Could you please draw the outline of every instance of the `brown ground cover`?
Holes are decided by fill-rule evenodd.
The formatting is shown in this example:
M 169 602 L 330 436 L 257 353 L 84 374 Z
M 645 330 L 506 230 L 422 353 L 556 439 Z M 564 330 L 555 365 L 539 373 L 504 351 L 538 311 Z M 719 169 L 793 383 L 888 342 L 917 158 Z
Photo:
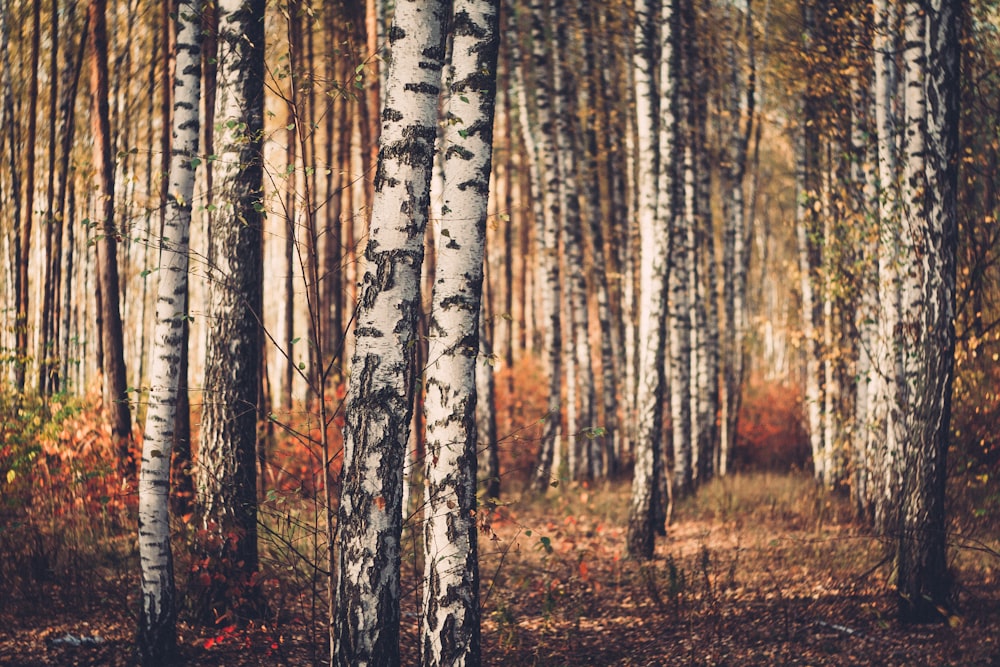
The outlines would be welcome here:
M 817 490 L 806 476 L 756 472 L 713 482 L 679 505 L 667 537 L 659 540 L 654 561 L 637 564 L 623 552 L 628 486 L 610 483 L 597 489 L 567 484 L 552 489 L 544 499 L 515 499 L 485 515 L 481 541 L 484 664 L 501 665 L 1000 665 L 1000 535 L 987 529 L 954 526 L 952 555 L 959 603 L 956 613 L 936 624 L 903 628 L 894 618 L 889 565 L 883 561 L 883 544 L 853 523 L 844 498 Z M 123 535 L 116 549 L 104 549 L 99 555 L 67 552 L 53 555 L 60 567 L 25 559 L 4 561 L 0 605 L 0 665 L 131 665 L 138 588 L 129 537 Z M 191 625 L 182 613 L 180 636 L 183 665 L 308 665 L 323 662 L 323 594 L 289 568 L 283 581 L 278 560 L 265 560 L 271 611 L 268 620 L 204 627 Z M 417 601 L 420 566 L 409 532 L 403 566 L 403 665 L 416 664 Z M 184 588 L 184 556 L 178 555 L 179 585 Z

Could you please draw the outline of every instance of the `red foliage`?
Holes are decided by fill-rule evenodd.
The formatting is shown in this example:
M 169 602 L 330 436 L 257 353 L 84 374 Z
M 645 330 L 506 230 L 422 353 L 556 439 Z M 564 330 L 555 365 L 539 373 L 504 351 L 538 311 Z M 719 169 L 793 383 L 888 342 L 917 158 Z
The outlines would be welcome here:
M 541 434 L 541 419 L 545 413 L 547 402 L 547 381 L 538 360 L 531 356 L 525 356 L 516 362 L 513 367 L 504 367 L 495 373 L 495 408 L 500 457 L 500 468 L 505 478 L 511 476 L 523 478 L 535 463 L 538 453 L 538 439 Z
M 319 419 L 319 411 L 315 406 L 312 410 L 277 414 L 267 429 L 274 436 L 266 437 L 267 449 L 263 471 L 265 488 L 282 494 L 299 493 L 312 499 L 323 492 L 323 462 L 324 454 L 322 444 L 323 431 Z M 326 433 L 330 458 L 329 471 L 331 480 L 339 480 L 343 459 L 344 396 L 347 388 L 343 385 L 338 385 L 328 399 L 328 422 Z
M 737 433 L 735 460 L 738 467 L 745 469 L 787 470 L 793 467 L 805 467 L 810 455 L 803 419 L 800 388 L 794 385 L 767 381 L 756 376 L 747 383 L 741 408 Z

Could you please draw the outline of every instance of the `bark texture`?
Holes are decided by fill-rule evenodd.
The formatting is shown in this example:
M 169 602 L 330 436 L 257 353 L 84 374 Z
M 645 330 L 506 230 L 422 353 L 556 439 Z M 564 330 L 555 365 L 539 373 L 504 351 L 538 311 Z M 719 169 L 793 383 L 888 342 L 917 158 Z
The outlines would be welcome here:
M 481 664 L 476 475 L 477 470 L 476 375 L 490 372 L 489 366 L 475 368 L 479 352 L 479 317 L 481 310 L 487 208 L 490 180 L 498 48 L 498 0 L 456 0 L 452 22 L 452 54 L 443 141 L 437 156 L 443 160 L 444 183 L 441 221 L 429 331 L 428 366 L 425 373 L 427 434 L 426 443 L 425 564 L 421 661 L 425 666 Z
M 183 348 L 186 344 L 188 264 L 191 216 L 199 133 L 201 4 L 199 0 L 182 0 L 178 5 L 174 20 L 176 28 L 176 69 L 172 125 L 173 144 L 163 234 L 160 241 L 160 258 L 154 339 L 150 354 L 150 392 L 145 427 L 139 485 L 139 546 L 142 577 L 142 598 L 138 634 L 138 653 L 143 664 L 156 664 L 170 660 L 176 652 L 176 606 L 170 541 L 169 506 L 171 459 L 181 381 Z
M 210 534 L 209 554 L 224 568 L 226 585 L 212 584 L 201 602 L 203 614 L 218 614 L 236 607 L 250 614 L 258 604 L 251 578 L 257 569 L 256 432 L 261 365 L 262 255 L 262 159 L 264 52 L 264 0 L 230 0 L 218 3 L 218 61 L 215 118 L 220 130 L 215 137 L 216 212 L 212 222 L 210 251 L 211 273 L 208 347 L 205 374 L 206 391 L 200 442 L 197 492 L 204 523 Z
M 389 55 L 381 137 L 370 231 L 356 314 L 356 337 L 346 412 L 344 465 L 337 531 L 338 549 L 334 663 L 345 667 L 360 665 L 391 665 L 399 663 L 399 576 L 403 466 L 412 409 L 413 367 L 411 362 L 419 307 L 423 241 L 429 206 L 429 186 L 434 155 L 438 99 L 445 56 L 445 29 L 449 7 L 440 0 L 423 0 L 398 4 L 389 34 Z
M 896 495 L 901 506 L 897 551 L 897 587 L 900 618 L 905 621 L 927 621 L 948 613 L 952 605 L 946 550 L 945 492 L 955 341 L 955 264 L 957 245 L 956 189 L 957 182 L 959 21 L 961 4 L 958 0 L 923 0 L 904 4 L 904 100 L 907 122 L 904 144 L 903 224 L 899 241 L 906 259 L 901 281 L 901 343 L 905 350 L 898 408 L 904 418 L 896 425 L 902 449 L 901 493 Z

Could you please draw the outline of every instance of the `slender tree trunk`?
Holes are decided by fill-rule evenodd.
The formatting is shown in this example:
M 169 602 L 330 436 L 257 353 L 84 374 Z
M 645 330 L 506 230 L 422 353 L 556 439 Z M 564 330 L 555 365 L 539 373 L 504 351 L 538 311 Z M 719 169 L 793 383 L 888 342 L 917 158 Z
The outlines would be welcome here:
M 52 297 L 55 305 L 51 324 L 52 365 L 49 370 L 49 386 L 53 392 L 68 390 L 68 356 L 67 317 L 72 308 L 70 301 L 64 298 L 67 284 L 72 279 L 64 258 L 72 255 L 73 231 L 68 221 L 71 215 L 66 203 L 70 160 L 75 132 L 76 101 L 79 81 L 83 66 L 88 28 L 85 24 L 79 32 L 78 43 L 64 70 L 59 105 L 59 131 L 60 143 L 56 191 L 54 197 L 52 223 L 54 227 L 53 252 L 50 258 L 51 267 Z M 66 14 L 66 25 L 72 28 L 76 11 L 76 3 L 71 3 Z
M 390 34 L 391 59 L 388 67 L 381 139 L 369 239 L 365 253 L 366 264 L 357 307 L 356 341 L 348 391 L 342 488 L 337 527 L 339 549 L 336 614 L 332 621 L 335 638 L 334 664 L 345 666 L 399 664 L 399 578 L 403 466 L 412 409 L 413 377 L 412 355 L 420 297 L 419 281 L 423 255 L 423 237 L 428 216 L 430 180 L 436 134 L 437 106 L 444 60 L 447 7 L 439 0 L 424 0 L 398 5 Z
M 602 189 L 596 186 L 601 180 L 599 136 L 604 137 L 610 128 L 602 127 L 601 72 L 598 68 L 598 54 L 599 6 L 581 2 L 578 6 L 579 12 L 588 18 L 584 35 L 584 75 L 587 82 L 581 88 L 587 121 L 584 133 L 586 148 L 586 174 L 592 185 L 586 191 L 587 213 L 591 272 L 597 305 L 598 329 L 600 333 L 601 397 L 603 434 L 595 430 L 588 438 L 591 448 L 591 477 L 596 478 L 616 473 L 618 464 L 613 442 L 618 438 L 618 383 L 614 355 L 615 331 L 617 327 L 612 317 L 608 280 L 608 256 L 605 250 L 604 217 L 602 206 Z M 610 198 L 611 183 L 606 183 L 603 192 Z
M 636 558 L 647 559 L 653 556 L 655 532 L 664 532 L 663 510 L 666 500 L 661 493 L 663 420 L 663 409 L 666 387 L 664 364 L 667 341 L 666 320 L 669 243 L 669 219 L 660 213 L 674 210 L 673 156 L 675 120 L 673 81 L 669 76 L 656 77 L 655 54 L 659 48 L 660 67 L 672 70 L 674 62 L 673 43 L 673 0 L 665 0 L 662 7 L 656 1 L 644 2 L 640 0 L 636 4 L 637 15 L 635 64 L 638 142 L 640 146 L 638 180 L 639 200 L 638 209 L 641 248 L 639 290 L 639 383 L 637 403 L 638 419 L 634 472 L 627 539 L 629 553 Z M 662 25 L 664 34 L 657 39 L 655 25 Z M 669 84 L 669 90 L 661 89 L 664 82 Z
M 138 651 L 143 664 L 158 664 L 172 660 L 176 651 L 176 608 L 170 540 L 169 507 L 171 452 L 173 444 L 182 366 L 181 348 L 186 345 L 185 326 L 188 319 L 187 294 L 190 224 L 200 126 L 200 1 L 180 1 L 176 9 L 176 76 L 174 82 L 172 129 L 173 140 L 165 223 L 160 242 L 160 266 L 154 339 L 150 354 L 150 391 L 143 442 L 143 454 L 139 485 L 139 544 L 142 575 L 142 597 L 138 633 Z
M 816 102 L 811 84 L 807 82 L 800 104 L 800 124 L 796 139 L 796 229 L 798 246 L 802 309 L 802 328 L 806 371 L 805 376 L 805 391 L 807 427 L 814 467 L 814 475 L 818 481 L 825 481 L 823 431 L 822 425 L 823 393 L 822 389 L 823 361 L 820 342 L 821 298 L 819 270 L 820 264 L 821 233 L 818 216 L 819 199 L 815 180 L 818 151 L 818 136 Z M 802 7 L 804 28 L 803 33 L 803 47 L 807 52 L 814 47 L 815 13 L 812 0 L 808 0 Z
M 476 375 L 492 370 L 488 365 L 477 370 L 487 211 L 490 180 L 499 34 L 498 25 L 499 0 L 458 0 L 453 5 L 450 87 L 445 116 L 453 121 L 446 124 L 439 158 L 444 160 L 444 185 L 441 230 L 429 331 L 429 364 L 426 372 L 427 418 L 425 565 L 421 659 L 422 665 L 480 665 L 480 613 L 476 505 Z
M 553 111 L 556 122 L 556 144 L 560 183 L 559 194 L 562 244 L 566 270 L 565 282 L 567 297 L 568 324 L 567 339 L 569 343 L 566 357 L 567 377 L 567 423 L 569 454 L 569 474 L 572 479 L 587 479 L 593 477 L 592 430 L 594 426 L 595 389 L 590 348 L 588 290 L 584 259 L 586 229 L 581 215 L 578 180 L 580 170 L 578 164 L 576 91 L 578 82 L 568 63 L 573 56 L 570 37 L 572 6 L 557 0 L 550 8 L 554 31 L 553 52 L 561 57 L 553 59 Z
M 544 421 L 538 463 L 531 485 L 536 493 L 544 492 L 552 482 L 551 478 L 553 462 L 560 448 L 562 372 L 561 352 L 562 322 L 560 308 L 562 304 L 559 261 L 560 219 L 561 213 L 559 195 L 561 181 L 556 148 L 553 139 L 556 131 L 553 107 L 553 86 L 549 78 L 552 53 L 548 38 L 549 15 L 543 0 L 532 0 L 530 7 L 532 46 L 532 63 L 536 77 L 533 81 L 536 123 L 532 125 L 533 141 L 537 149 L 542 191 L 543 211 L 541 229 L 536 229 L 536 241 L 539 247 L 537 286 L 542 294 L 542 319 L 544 323 L 543 353 L 548 374 L 548 408 Z
M 896 114 L 894 108 L 897 75 L 895 57 L 897 16 L 894 3 L 889 0 L 875 0 L 875 88 L 874 95 L 878 152 L 879 226 L 877 269 L 878 273 L 878 320 L 873 357 L 873 382 L 869 389 L 869 423 L 866 461 L 871 479 L 869 501 L 873 511 L 875 528 L 879 532 L 890 530 L 892 497 L 898 485 L 896 476 L 899 451 L 895 426 L 898 416 L 895 411 L 898 344 L 895 339 L 900 316 L 899 253 L 897 242 L 900 232 Z
M 3 67 L 0 71 L 3 87 L 3 99 L 4 139 L 9 143 L 8 162 L 10 182 L 9 194 L 12 210 L 13 232 L 10 244 L 13 254 L 13 265 L 10 269 L 11 274 L 9 282 L 13 282 L 13 295 L 15 303 L 13 384 L 17 391 L 23 392 L 25 383 L 26 346 L 24 350 L 17 349 L 22 342 L 20 330 L 26 327 L 26 307 L 22 310 L 22 292 L 26 293 L 21 267 L 27 263 L 27 258 L 23 257 L 22 230 L 22 213 L 21 168 L 18 159 L 20 145 L 14 92 L 12 79 L 14 71 L 11 64 L 10 13 L 10 0 L 6 0 L 0 7 L 0 59 Z
M 729 22 L 733 31 L 727 51 L 731 90 L 728 101 L 731 126 L 729 145 L 729 167 L 726 183 L 730 194 L 724 231 L 723 254 L 723 297 L 726 325 L 723 344 L 725 358 L 721 413 L 720 475 L 727 474 L 737 433 L 743 375 L 746 287 L 746 233 L 744 193 L 748 143 L 754 122 L 755 84 L 755 64 L 752 60 L 745 86 L 743 82 L 742 69 L 736 58 L 736 37 L 739 31 L 737 24 Z M 749 2 L 747 8 L 746 33 L 748 52 L 752 57 L 754 38 Z M 745 89 L 745 103 L 741 98 Z
M 31 2 L 31 43 L 28 67 L 27 126 L 24 141 L 24 191 L 20 239 L 21 243 L 17 300 L 15 363 L 15 382 L 19 391 L 23 391 L 26 383 L 26 372 L 29 359 L 29 281 L 31 258 L 31 246 L 35 209 L 35 179 L 37 148 L 37 112 L 39 79 L 38 72 L 40 56 L 41 9 L 42 1 Z M 41 365 L 41 357 L 35 360 Z M 45 391 L 40 385 L 39 390 Z
M 49 57 L 49 104 L 47 120 L 49 148 L 48 155 L 46 199 L 44 221 L 42 262 L 42 302 L 39 321 L 38 368 L 38 391 L 43 396 L 51 395 L 53 387 L 52 367 L 54 359 L 53 329 L 55 301 L 54 296 L 59 285 L 53 267 L 52 257 L 60 255 L 53 247 L 56 226 L 55 213 L 55 177 L 59 142 L 57 138 L 57 119 L 60 80 L 58 64 L 59 48 L 59 23 L 58 0 L 52 0 L 50 11 L 50 27 L 51 43 Z
M 114 219 L 114 164 L 112 153 L 108 99 L 109 99 L 106 14 L 106 0 L 89 0 L 89 22 L 92 53 L 91 65 L 92 129 L 94 134 L 93 157 L 97 170 L 99 201 L 99 234 L 96 240 L 97 261 L 100 292 L 101 330 L 105 403 L 110 415 L 113 436 L 118 452 L 120 469 L 127 479 L 134 479 L 136 464 L 130 452 L 131 417 L 127 391 L 126 371 L 124 357 L 123 332 L 119 303 L 119 280 L 117 254 L 119 232 Z

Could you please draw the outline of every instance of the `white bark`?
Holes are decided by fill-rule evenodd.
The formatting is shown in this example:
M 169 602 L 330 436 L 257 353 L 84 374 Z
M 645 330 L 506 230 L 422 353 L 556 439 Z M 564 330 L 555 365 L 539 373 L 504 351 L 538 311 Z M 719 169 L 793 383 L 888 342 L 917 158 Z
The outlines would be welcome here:
M 823 366 L 819 327 L 821 294 L 819 276 L 821 234 L 817 222 L 818 194 L 815 181 L 817 132 L 813 94 L 807 82 L 800 108 L 800 125 L 798 132 L 796 151 L 796 222 L 802 306 L 802 330 L 806 370 L 805 389 L 807 428 L 816 479 L 821 481 L 825 479 L 822 411 L 823 407 L 822 376 Z M 805 49 L 811 48 L 814 23 L 814 8 L 807 3 L 803 8 Z
M 174 84 L 173 140 L 167 206 L 160 246 L 160 259 L 154 340 L 149 354 L 150 388 L 138 489 L 138 515 L 142 597 L 138 636 L 140 658 L 144 662 L 158 662 L 170 658 L 175 646 L 176 607 L 170 541 L 169 512 L 170 468 L 180 377 L 182 345 L 186 344 L 184 329 L 187 312 L 188 255 L 191 215 L 199 132 L 200 75 L 200 0 L 182 0 L 177 7 L 175 22 L 177 33 L 176 74 Z
M 561 294 L 559 260 L 560 223 L 560 175 L 554 142 L 553 93 L 549 77 L 551 70 L 551 50 L 547 36 L 548 14 L 545 3 L 540 0 L 532 0 L 530 10 L 531 18 L 532 62 L 536 77 L 533 82 L 536 120 L 532 126 L 542 180 L 543 215 L 542 226 L 537 235 L 539 271 L 536 287 L 542 292 L 543 350 L 549 378 L 548 410 L 544 421 L 538 466 L 533 477 L 532 486 L 536 492 L 542 492 L 549 487 L 552 468 L 560 450 L 562 369 L 561 360 Z
M 885 516 L 894 486 L 894 466 L 889 463 L 897 458 L 899 449 L 893 424 L 898 419 L 891 407 L 895 401 L 896 391 L 894 379 L 897 375 L 896 355 L 899 350 L 895 338 L 899 314 L 899 257 L 896 242 L 899 230 L 896 114 L 893 107 L 896 89 L 895 38 L 896 18 L 894 3 L 889 0 L 876 0 L 874 44 L 875 60 L 875 87 L 874 96 L 878 153 L 879 211 L 878 268 L 878 323 L 872 358 L 872 380 L 868 392 L 868 463 L 871 479 L 869 501 L 874 508 L 876 528 L 884 529 L 889 518 Z
M 566 270 L 565 284 L 568 327 L 566 365 L 568 453 L 569 473 L 572 479 L 586 479 L 592 477 L 593 453 L 591 446 L 593 439 L 586 436 L 584 430 L 594 427 L 595 390 L 589 336 L 588 288 L 584 260 L 585 231 L 580 210 L 576 132 L 576 97 L 577 82 L 569 65 L 574 59 L 570 37 L 570 14 L 575 13 L 565 0 L 555 0 L 551 6 L 551 17 L 555 31 L 553 51 L 561 56 L 553 62 L 553 110 L 556 120 L 556 144 L 560 178 L 559 199 L 563 253 Z
M 345 666 L 399 664 L 399 573 L 403 463 L 412 408 L 413 372 L 411 361 L 420 296 L 419 278 L 423 257 L 423 238 L 427 220 L 438 105 L 445 48 L 446 3 L 440 0 L 423 0 L 398 4 L 389 36 L 390 49 L 371 225 L 356 315 L 356 339 L 348 391 L 341 503 L 338 514 L 337 616 L 332 621 L 336 638 L 334 664 Z
M 640 147 L 638 162 L 640 258 L 639 351 L 638 423 L 628 533 L 628 549 L 635 558 L 650 558 L 653 552 L 654 532 L 663 532 L 662 507 L 666 500 L 660 496 L 662 420 L 665 385 L 664 357 L 666 347 L 666 285 L 669 248 L 668 218 L 660 216 L 660 211 L 673 211 L 673 174 L 669 164 L 673 142 L 675 115 L 672 95 L 661 92 L 659 99 L 664 108 L 657 108 L 653 101 L 656 97 L 656 71 L 653 66 L 653 48 L 661 47 L 661 66 L 670 67 L 674 61 L 670 31 L 673 2 L 666 0 L 661 13 L 659 3 L 640 0 L 636 4 L 637 17 L 635 66 L 636 78 L 637 137 Z M 655 28 L 657 16 L 668 20 L 660 22 L 665 31 L 661 42 L 656 38 Z M 662 136 L 659 130 L 661 124 L 667 125 Z M 667 197 L 668 201 L 659 204 L 659 197 Z
M 674 39 L 672 2 L 668 0 L 663 5 L 662 37 L 664 58 L 660 68 L 660 103 L 659 150 L 661 158 L 659 180 L 661 189 L 657 201 L 657 223 L 669 228 L 669 340 L 670 356 L 668 384 L 669 388 L 674 467 L 673 480 L 675 495 L 682 497 L 690 493 L 693 480 L 693 444 L 697 439 L 696 419 L 698 396 L 696 379 L 698 370 L 697 335 L 694 325 L 697 315 L 697 308 L 693 294 L 697 279 L 694 259 L 695 243 L 695 188 L 694 157 L 690 143 L 690 82 L 677 83 L 670 55 Z M 681 139 L 676 138 L 672 109 L 675 97 L 679 98 L 677 105 L 686 136 Z M 679 150 L 683 156 L 675 163 L 669 156 Z M 687 59 L 683 49 L 672 58 Z
M 928 621 L 948 614 L 952 605 L 946 548 L 945 492 L 955 340 L 955 265 L 957 245 L 956 193 L 958 156 L 959 26 L 961 3 L 957 0 L 917 0 L 904 4 L 905 131 L 900 245 L 902 250 L 900 332 L 903 361 L 896 406 L 902 418 L 895 424 L 900 445 L 900 487 L 894 497 L 899 506 L 896 562 L 900 617 L 905 621 Z
M 430 324 L 426 381 L 426 440 L 425 565 L 421 661 L 424 666 L 480 664 L 479 576 L 477 554 L 476 485 L 477 458 L 476 387 L 487 207 L 489 190 L 498 44 L 498 0 L 457 0 L 454 4 L 451 79 L 442 147 L 438 155 L 444 162 L 443 202 Z

